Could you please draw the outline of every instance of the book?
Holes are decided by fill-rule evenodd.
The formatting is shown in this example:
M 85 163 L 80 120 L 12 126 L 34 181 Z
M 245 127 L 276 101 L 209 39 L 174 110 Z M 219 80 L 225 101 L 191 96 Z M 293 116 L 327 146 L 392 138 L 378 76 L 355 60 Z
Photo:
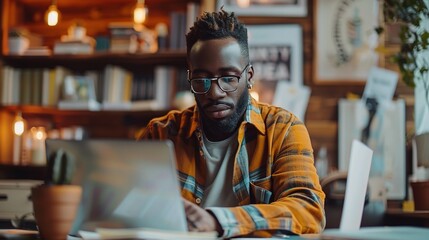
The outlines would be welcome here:
M 85 42 L 77 40 L 75 41 L 59 41 L 55 42 L 53 50 L 54 54 L 90 54 L 94 52 L 94 48 L 92 44 L 88 42 Z
M 133 229 L 129 228 L 123 229 L 99 228 L 95 230 L 97 232 L 79 231 L 79 233 L 83 239 L 147 239 L 162 240 L 166 239 L 185 240 L 189 240 L 196 239 L 201 240 L 218 239 L 217 232 L 185 232 L 162 230 L 158 229 L 142 228 L 137 228 Z
M 85 110 L 96 111 L 100 110 L 100 104 L 96 101 L 92 99 L 91 99 L 83 101 L 81 100 L 74 101 L 64 100 L 59 101 L 58 106 L 59 109 L 64 110 Z
M 30 56 L 47 56 L 51 55 L 52 51 L 46 46 L 42 46 L 38 47 L 31 47 L 27 49 L 23 52 L 23 55 Z

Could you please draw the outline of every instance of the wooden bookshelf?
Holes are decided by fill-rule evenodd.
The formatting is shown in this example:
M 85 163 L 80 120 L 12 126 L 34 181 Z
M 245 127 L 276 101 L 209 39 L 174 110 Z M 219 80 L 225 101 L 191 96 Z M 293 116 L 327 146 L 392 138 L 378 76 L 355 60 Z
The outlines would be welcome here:
M 169 48 L 150 53 L 140 50 L 135 53 L 112 53 L 107 50 L 101 51 L 96 51 L 92 54 L 74 54 L 58 55 L 52 54 L 43 56 L 13 55 L 9 54 L 8 43 L 8 36 L 11 29 L 27 29 L 31 34 L 31 41 L 38 42 L 41 38 L 43 46 L 53 49 L 54 42 L 66 35 L 69 27 L 77 22 L 87 29 L 86 35 L 95 39 L 100 36 L 110 38 L 109 24 L 114 23 L 131 23 L 136 0 L 103 0 L 83 1 L 65 0 L 57 1 L 57 7 L 61 14 L 59 24 L 50 28 L 44 21 L 44 14 L 52 0 L 2 0 L 0 4 L 1 17 L 0 42 L 0 72 L 7 68 L 20 75 L 25 70 L 33 73 L 37 71 L 56 71 L 59 67 L 64 69 L 68 75 L 85 75 L 89 70 L 99 78 L 100 88 L 105 82 L 104 74 L 107 66 L 121 67 L 132 74 L 151 74 L 160 66 L 166 68 L 172 72 L 169 76 L 183 73 L 187 66 L 186 51 L 184 47 L 173 49 Z M 48 129 L 58 129 L 76 126 L 84 128 L 89 138 L 134 138 L 134 134 L 140 129 L 144 128 L 151 119 L 165 114 L 171 107 L 159 108 L 163 110 L 103 110 L 99 111 L 79 110 L 61 110 L 53 104 L 41 104 L 30 102 L 22 104 L 20 99 L 18 103 L 0 102 L 0 164 L 10 165 L 12 161 L 12 144 L 13 134 L 11 128 L 16 114 L 20 112 L 25 120 L 30 124 L 48 126 Z M 202 11 L 213 11 L 216 0 L 146 0 L 145 4 L 149 11 L 144 26 L 153 30 L 158 23 L 165 23 L 169 29 L 172 23 L 172 12 L 187 13 L 188 4 L 200 5 Z M 173 76 L 171 80 L 162 81 L 163 86 L 176 83 Z M 31 83 L 33 92 L 34 82 L 38 82 L 34 74 Z M 174 91 L 178 89 L 173 85 L 170 95 L 174 97 Z M 25 89 L 29 81 L 24 81 Z M 20 88 L 20 95 L 23 95 Z
M 3 64 L 18 68 L 53 68 L 59 65 L 74 69 L 100 69 L 109 64 L 132 68 L 139 67 L 152 67 L 160 64 L 181 67 L 186 67 L 186 54 L 185 50 L 167 50 L 154 53 L 139 53 L 135 54 L 119 53 L 98 53 L 82 55 L 61 55 L 39 56 L 11 55 L 6 55 L 2 57 L 4 63 Z

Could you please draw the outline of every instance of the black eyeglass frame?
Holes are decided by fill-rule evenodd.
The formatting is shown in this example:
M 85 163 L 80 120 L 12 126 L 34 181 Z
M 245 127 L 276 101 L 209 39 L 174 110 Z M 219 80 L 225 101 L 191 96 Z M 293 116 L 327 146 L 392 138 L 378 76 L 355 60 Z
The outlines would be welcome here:
M 233 75 L 224 75 L 217 77 L 205 77 L 190 79 L 190 72 L 191 71 L 187 70 L 188 78 L 188 82 L 190 83 L 191 91 L 195 94 L 201 95 L 205 94 L 210 91 L 212 84 L 213 81 L 217 81 L 217 83 L 220 89 L 225 92 L 233 92 L 237 90 L 239 81 L 240 80 L 242 75 L 251 64 L 249 63 L 248 63 L 241 72 L 239 76 Z M 233 77 L 237 78 L 237 86 L 232 90 L 224 90 L 219 82 L 219 79 L 224 78 L 226 77 Z M 206 91 L 202 92 L 198 92 L 194 90 L 192 83 L 192 81 L 196 80 L 200 80 L 202 79 L 209 79 L 210 81 L 210 85 Z

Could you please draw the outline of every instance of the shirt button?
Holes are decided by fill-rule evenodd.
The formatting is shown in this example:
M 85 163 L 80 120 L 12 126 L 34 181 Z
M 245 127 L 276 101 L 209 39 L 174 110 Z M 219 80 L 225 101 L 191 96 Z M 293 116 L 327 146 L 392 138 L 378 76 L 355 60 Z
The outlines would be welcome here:
M 199 205 L 201 203 L 201 199 L 200 198 L 196 198 L 195 202 L 197 202 L 195 203 Z

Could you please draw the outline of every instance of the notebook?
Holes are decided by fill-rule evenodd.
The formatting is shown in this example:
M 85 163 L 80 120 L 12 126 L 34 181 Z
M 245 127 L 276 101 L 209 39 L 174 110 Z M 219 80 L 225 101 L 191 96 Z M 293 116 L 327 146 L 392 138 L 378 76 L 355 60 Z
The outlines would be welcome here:
M 61 148 L 76 160 L 76 173 L 73 180 L 73 184 L 80 184 L 83 188 L 82 199 L 70 235 L 77 235 L 80 230 L 89 231 L 94 231 L 99 228 L 150 228 L 183 232 L 187 232 L 187 226 L 182 199 L 180 194 L 175 162 L 174 148 L 172 142 L 168 141 L 99 140 L 86 140 L 82 141 L 66 140 L 46 140 L 47 157 Z

